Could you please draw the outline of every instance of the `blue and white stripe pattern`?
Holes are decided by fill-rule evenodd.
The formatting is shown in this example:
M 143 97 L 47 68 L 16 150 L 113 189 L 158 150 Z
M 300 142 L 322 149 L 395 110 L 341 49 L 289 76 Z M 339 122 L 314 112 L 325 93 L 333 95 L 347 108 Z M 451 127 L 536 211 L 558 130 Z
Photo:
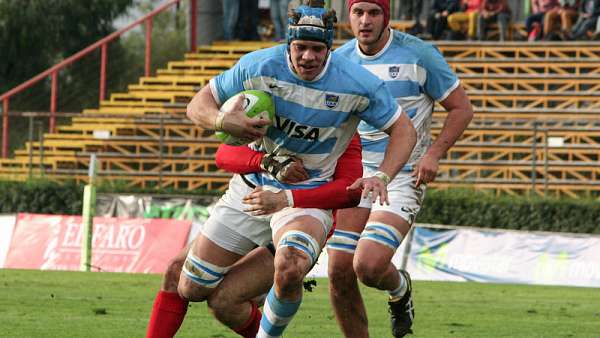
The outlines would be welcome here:
M 403 239 L 403 235 L 394 227 L 390 225 L 382 223 L 376 222 L 368 222 L 365 227 L 361 235 L 360 240 L 370 240 L 378 243 L 388 247 L 394 251 L 399 247 Z
M 260 324 L 259 332 L 256 337 L 259 338 L 266 338 L 281 337 L 283 332 L 298 310 L 301 303 L 301 299 L 294 302 L 287 302 L 279 299 L 275 293 L 274 287 L 273 286 L 268 294 Z
M 424 155 L 431 144 L 430 126 L 435 101 L 443 101 L 459 84 L 459 80 L 436 48 L 432 45 L 410 35 L 392 30 L 386 45 L 380 52 L 374 55 L 366 55 L 362 53 L 355 39 L 348 42 L 336 50 L 334 54 L 341 54 L 364 67 L 385 82 L 394 97 L 411 119 L 417 132 L 417 142 L 404 171 L 411 171 L 415 163 Z M 383 159 L 384 153 L 388 143 L 388 136 L 367 123 L 361 121 L 359 128 L 363 150 L 363 165 L 377 168 Z
M 294 230 L 290 230 L 285 233 L 281 238 L 278 244 L 277 248 L 291 247 L 301 251 L 305 253 L 310 260 L 311 267 L 317 260 L 321 251 L 321 247 L 313 237 L 301 231 Z
M 358 242 L 360 238 L 360 233 L 349 231 L 339 230 L 335 229 L 334 233 L 327 243 L 327 248 L 332 250 L 336 250 L 346 252 L 352 254 L 355 252 Z
M 221 282 L 228 271 L 230 267 L 220 267 L 200 259 L 194 255 L 190 251 L 187 256 L 182 269 L 185 275 L 195 283 L 207 288 L 215 288 Z
M 255 149 L 272 153 L 293 154 L 302 160 L 310 175 L 309 180 L 294 185 L 280 183 L 265 172 L 245 176 L 256 185 L 270 185 L 282 189 L 295 189 L 312 188 L 331 181 L 338 158 L 343 153 L 361 120 L 367 121 L 373 128 L 386 129 L 394 123 L 402 112 L 398 105 L 383 82 L 361 66 L 348 60 L 340 55 L 332 54 L 328 56 L 324 69 L 313 81 L 306 81 L 299 78 L 293 71 L 285 44 L 249 53 L 242 58 L 235 66 L 211 80 L 210 85 L 214 98 L 219 104 L 241 91 L 249 89 L 263 90 L 272 94 L 275 104 L 276 120 L 260 143 L 250 145 Z

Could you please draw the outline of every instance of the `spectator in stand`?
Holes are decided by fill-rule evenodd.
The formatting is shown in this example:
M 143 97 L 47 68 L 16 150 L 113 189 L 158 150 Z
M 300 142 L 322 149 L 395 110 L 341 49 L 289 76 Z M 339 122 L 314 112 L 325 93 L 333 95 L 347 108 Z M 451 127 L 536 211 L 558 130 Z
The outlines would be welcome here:
M 531 2 L 532 14 L 527 17 L 525 21 L 525 25 L 528 36 L 528 40 L 531 41 L 540 40 L 543 36 L 544 32 L 542 24 L 546 13 L 551 11 L 558 10 L 560 6 L 559 0 L 532 0 Z
M 240 1 L 239 8 L 239 14 L 240 12 L 237 28 L 237 35 L 241 40 L 248 41 L 257 41 L 261 39 L 258 33 L 258 27 L 259 13 L 258 0 L 244 0 Z
M 448 25 L 453 33 L 452 40 L 460 39 L 464 39 L 465 34 L 469 40 L 474 40 L 476 36 L 477 19 L 481 4 L 481 0 L 463 0 L 461 3 L 461 10 L 448 16 Z
M 453 13 L 458 11 L 460 8 L 460 0 L 434 0 L 432 4 L 431 10 L 427 22 L 427 30 L 433 40 L 437 40 L 441 39 L 448 25 L 448 16 Z
M 579 40 L 587 36 L 588 32 L 596 30 L 596 26 L 600 12 L 600 0 L 584 0 L 582 5 L 580 14 L 577 22 L 573 28 L 572 33 L 572 39 Z
M 578 16 L 578 11 L 580 7 L 580 0 L 559 0 L 560 7 L 549 11 L 545 14 L 544 21 L 544 39 L 553 40 L 553 36 L 559 35 L 558 36 L 560 40 L 566 40 L 572 27 Z M 558 26 L 560 26 L 560 32 L 556 32 Z
M 223 40 L 233 40 L 235 37 L 235 32 L 236 26 L 238 22 L 239 9 L 240 5 L 240 0 L 223 0 L 222 4 L 223 14 Z
M 593 39 L 598 40 L 600 37 L 600 20 L 597 20 L 596 28 L 593 34 Z
M 409 34 L 416 35 L 423 33 L 424 29 L 421 23 L 420 18 L 422 12 L 423 4 L 423 0 L 400 0 L 400 10 L 401 18 L 405 20 L 412 20 L 414 17 L 414 24 L 408 31 Z
M 274 35 L 273 39 L 276 41 L 283 41 L 286 37 L 288 17 L 288 5 L 291 0 L 270 0 L 270 13 L 271 19 L 273 23 L 274 29 Z
M 511 17 L 511 11 L 509 6 L 507 0 L 483 0 L 480 8 L 478 20 L 478 40 L 486 40 L 487 29 L 489 24 L 494 23 L 498 23 L 499 37 L 499 41 L 505 41 L 509 24 Z

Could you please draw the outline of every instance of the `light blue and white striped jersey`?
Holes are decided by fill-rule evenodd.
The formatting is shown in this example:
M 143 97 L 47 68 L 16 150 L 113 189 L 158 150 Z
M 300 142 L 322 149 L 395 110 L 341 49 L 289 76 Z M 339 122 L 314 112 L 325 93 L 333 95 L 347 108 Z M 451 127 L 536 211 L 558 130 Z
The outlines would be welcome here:
M 412 171 L 414 164 L 424 155 L 431 144 L 431 120 L 435 101 L 443 101 L 459 84 L 459 80 L 436 48 L 432 45 L 410 35 L 392 29 L 390 37 L 383 49 L 377 54 L 370 56 L 361 52 L 356 39 L 352 40 L 335 50 L 334 54 L 340 54 L 363 66 L 384 81 L 394 97 L 411 119 L 417 132 L 417 142 L 409 160 L 402 171 Z M 388 142 L 388 136 L 367 123 L 361 122 L 359 128 L 363 150 L 363 165 L 377 168 L 383 159 Z
M 357 128 L 358 123 L 362 120 L 366 121 L 375 128 L 384 130 L 391 126 L 400 116 L 402 111 L 383 82 L 361 66 L 339 55 L 330 54 L 323 70 L 313 81 L 302 80 L 292 70 L 286 44 L 250 53 L 242 57 L 236 65 L 210 81 L 210 87 L 214 97 L 219 105 L 235 94 L 244 90 L 254 89 L 266 91 L 272 94 L 275 106 L 276 120 L 260 143 L 250 145 L 255 149 L 277 154 L 293 154 L 301 159 L 310 176 L 309 180 L 293 185 L 281 183 L 266 173 L 244 175 L 256 185 L 267 185 L 285 189 L 312 188 L 331 181 L 337 161 L 346 148 Z

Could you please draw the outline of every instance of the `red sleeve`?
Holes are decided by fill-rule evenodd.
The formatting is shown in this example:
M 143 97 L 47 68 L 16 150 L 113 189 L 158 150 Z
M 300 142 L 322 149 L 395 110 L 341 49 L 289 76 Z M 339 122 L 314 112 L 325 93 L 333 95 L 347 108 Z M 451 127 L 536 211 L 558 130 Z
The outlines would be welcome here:
M 360 138 L 357 133 L 352 139 L 346 150 L 338 160 L 334 174 L 334 180 L 316 188 L 310 189 L 292 190 L 295 207 L 329 209 L 337 209 L 353 207 L 357 205 L 360 201 L 360 191 L 350 194 L 345 188 L 350 185 L 355 182 L 354 181 L 362 176 L 362 162 Z
M 295 207 L 309 208 L 336 209 L 347 208 L 356 206 L 360 200 L 360 190 L 351 194 L 347 192 L 346 187 L 352 184 L 357 179 L 362 177 L 362 158 L 361 154 L 362 150 L 359 137 L 356 134 L 352 139 L 346 150 L 338 160 L 334 174 L 334 180 L 316 188 L 310 189 L 293 189 L 292 192 Z M 233 146 L 221 144 L 218 149 L 215 156 L 216 165 L 221 169 L 234 173 L 243 174 L 261 171 L 260 166 L 264 153 L 252 150 L 246 146 Z
M 243 174 L 257 172 L 261 171 L 260 166 L 264 153 L 252 150 L 252 149 L 246 146 L 233 146 L 222 144 L 218 147 L 215 157 L 216 166 L 226 171 L 234 173 Z

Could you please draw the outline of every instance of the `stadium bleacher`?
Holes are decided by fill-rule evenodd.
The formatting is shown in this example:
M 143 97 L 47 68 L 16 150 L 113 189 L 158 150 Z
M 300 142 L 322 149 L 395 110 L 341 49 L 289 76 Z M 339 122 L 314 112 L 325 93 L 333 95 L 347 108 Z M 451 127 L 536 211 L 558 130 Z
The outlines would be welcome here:
M 532 193 L 574 197 L 585 196 L 598 198 L 600 190 L 600 170 L 597 165 L 600 150 L 600 44 L 594 43 L 490 43 L 438 42 L 437 46 L 460 77 L 474 107 L 475 117 L 468 130 L 440 163 L 440 176 L 431 186 L 440 188 L 468 187 L 512 194 Z M 181 189 L 225 189 L 230 175 L 217 169 L 213 161 L 218 143 L 208 131 L 195 126 L 185 119 L 185 106 L 192 96 L 216 74 L 230 67 L 245 53 L 274 45 L 269 42 L 217 42 L 212 45 L 199 47 L 196 53 L 186 53 L 184 60 L 170 62 L 154 76 L 140 78 L 138 83 L 129 85 L 127 93 L 114 93 L 96 109 L 86 109 L 68 125 L 58 126 L 56 133 L 44 135 L 43 144 L 32 142 L 14 153 L 14 158 L 0 160 L 0 175 L 19 180 L 43 173 L 49 179 L 86 181 L 90 154 L 95 153 L 101 161 L 100 179 L 118 181 L 137 187 L 171 187 Z M 440 133 L 446 112 L 439 105 L 434 109 L 433 135 Z

